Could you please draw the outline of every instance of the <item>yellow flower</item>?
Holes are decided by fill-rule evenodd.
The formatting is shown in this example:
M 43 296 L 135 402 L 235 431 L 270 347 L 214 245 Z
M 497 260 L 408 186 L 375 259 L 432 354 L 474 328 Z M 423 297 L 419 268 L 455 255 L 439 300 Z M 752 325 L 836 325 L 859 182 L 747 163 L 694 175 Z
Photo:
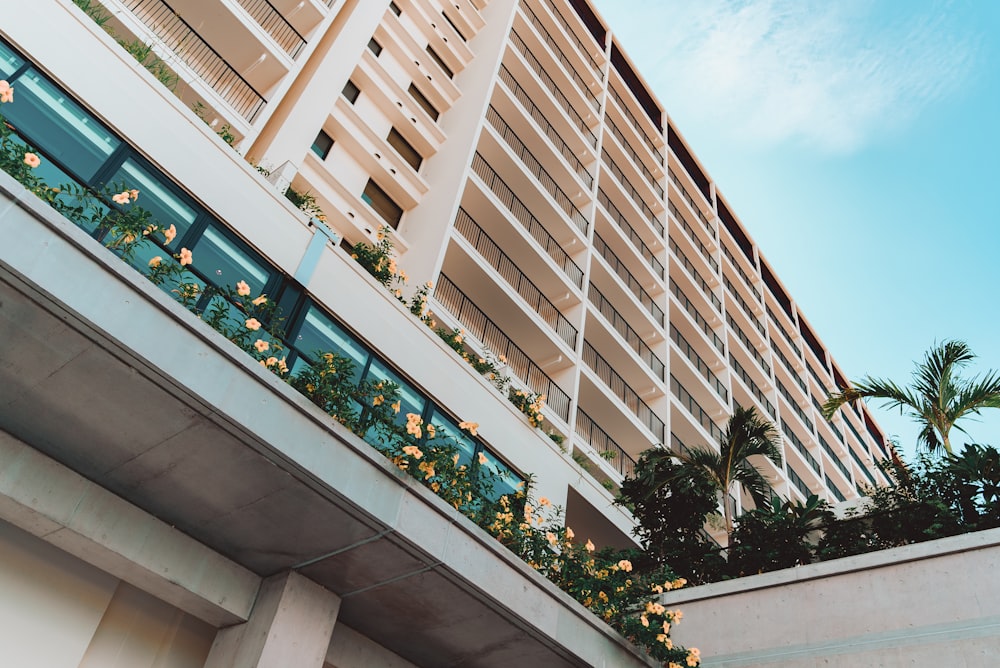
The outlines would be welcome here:
M 663 625 L 663 633 L 666 634 L 670 632 L 670 628 L 671 626 L 669 622 L 664 620 Z
M 460 457 L 458 453 L 457 453 L 453 455 L 453 463 L 456 467 L 458 464 L 458 462 Z
M 255 318 L 251 318 L 247 320 L 246 319 L 245 324 L 246 328 L 252 331 L 258 331 L 261 327 L 261 323 Z
M 261 295 L 254 299 L 251 303 L 256 306 L 259 306 L 266 303 L 267 299 L 265 295 L 261 293 Z
M 427 424 L 426 427 L 427 434 L 429 438 L 433 438 L 435 437 L 436 429 L 434 425 L 432 424 Z
M 575 534 L 570 527 L 566 527 L 566 536 L 567 540 L 572 540 L 575 536 Z
M 539 497 L 538 502 L 539 506 L 542 507 L 546 507 L 551 506 L 551 502 L 548 498 L 543 496 L 544 497 Z
M 250 286 L 246 282 L 241 280 L 236 284 L 237 294 L 241 296 L 248 296 L 250 293 Z
M 423 454 L 416 445 L 409 445 L 402 448 L 403 453 L 414 458 L 418 459 L 422 458 Z
M 193 261 L 192 252 L 186 248 L 182 248 L 179 253 L 178 258 L 181 266 L 191 265 Z
M 272 356 L 273 357 L 268 357 L 264 366 L 271 367 L 278 363 L 279 361 L 277 358 Z
M 617 563 L 618 568 L 626 572 L 631 572 L 632 568 L 632 563 L 628 560 L 622 560 Z
M 278 368 L 281 373 L 287 373 L 288 369 L 286 362 L 286 358 L 283 358 L 277 361 Z
M 133 201 L 137 201 L 139 194 L 140 191 L 136 189 L 132 189 L 128 192 L 131 196 Z
M 392 404 L 391 405 L 392 410 L 393 409 L 395 413 L 399 413 L 401 409 L 401 402 L 402 401 L 398 400 Z
M 383 395 L 379 395 L 373 398 L 373 406 L 377 406 L 381 405 L 384 401 L 384 397 Z
M 546 532 L 545 536 L 550 545 L 555 546 L 559 541 L 557 535 L 551 532 Z
M 130 195 L 129 191 L 123 191 L 123 192 L 113 195 L 112 198 L 113 201 L 118 204 L 127 204 L 130 200 Z M 27 155 L 25 161 L 27 164 Z
M 476 436 L 479 424 L 475 422 L 464 421 L 459 424 L 460 429 L 468 431 L 472 436 Z
M 480 465 L 484 465 L 488 464 L 488 460 L 484 454 L 483 452 L 479 452 L 478 455 L 478 462 Z
M 175 225 L 171 224 L 169 228 L 162 230 L 165 238 L 165 244 L 169 245 L 175 238 L 177 233 Z
M 40 165 L 40 158 L 35 154 L 30 152 L 26 152 L 24 156 L 23 161 L 28 167 L 34 169 Z
M 0 80 L 0 103 L 6 103 L 13 102 L 13 87 L 5 80 Z
M 254 344 L 255 349 L 260 353 L 267 351 L 270 347 L 268 342 L 262 339 L 258 339 Z
M 162 257 L 156 256 L 148 261 L 148 266 L 154 268 L 160 266 L 162 261 Z
M 640 617 L 640 621 L 644 627 L 648 627 L 649 625 L 649 621 L 646 614 L 644 612 Z
M 585 548 L 588 552 L 592 552 L 596 549 L 594 544 L 593 544 L 591 540 L 588 539 L 585 544 Z

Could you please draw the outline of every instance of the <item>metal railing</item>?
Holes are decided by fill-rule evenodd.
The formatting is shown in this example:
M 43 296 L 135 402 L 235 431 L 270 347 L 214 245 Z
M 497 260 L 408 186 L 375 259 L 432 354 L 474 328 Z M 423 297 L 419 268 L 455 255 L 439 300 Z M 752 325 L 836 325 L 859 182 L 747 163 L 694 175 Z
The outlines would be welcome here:
M 814 470 L 817 474 L 821 471 L 819 462 L 815 458 L 808 450 L 806 446 L 793 431 L 783 420 L 779 420 L 781 428 L 785 435 Z
M 681 334 L 679 330 L 671 323 L 669 328 L 670 337 L 689 361 L 694 365 L 696 369 L 707 381 L 724 402 L 728 403 L 729 397 L 729 393 L 725 386 L 718 377 L 701 358 L 697 352 Z
M 616 89 L 612 86 L 608 86 L 608 90 L 611 96 L 615 101 L 631 125 L 639 136 L 649 148 L 655 156 L 659 158 L 661 163 L 665 160 L 665 154 L 662 148 L 658 147 L 648 135 L 640 122 L 632 112 Z
M 874 477 L 867 467 L 856 453 L 852 447 L 848 446 L 848 450 L 851 456 L 873 486 L 877 486 L 877 483 Z
M 870 452 L 870 449 L 860 434 L 851 422 L 846 418 L 844 418 L 844 422 L 848 428 L 855 437 L 859 445 L 866 450 Z
M 728 312 L 726 315 L 727 322 L 736 333 L 739 340 L 742 342 L 746 349 L 765 373 L 766 376 L 770 378 L 771 374 L 771 368 L 757 349 L 745 333 L 732 316 Z
M 502 137 L 514 154 L 518 156 L 527 172 L 533 176 L 547 193 L 551 196 L 558 206 L 576 225 L 583 235 L 587 236 L 589 224 L 587 220 L 568 196 L 499 114 L 491 104 L 486 115 L 487 119 L 497 132 Z
M 612 392 L 650 431 L 661 443 L 664 437 L 665 427 L 663 422 L 653 411 L 612 367 L 593 347 L 588 341 L 584 340 L 582 359 L 606 385 Z
M 546 118 L 544 114 L 534 103 L 527 92 L 519 85 L 514 76 L 505 65 L 501 65 L 499 77 L 526 111 L 536 124 L 557 148 L 560 154 L 586 185 L 588 189 L 592 187 L 594 178 L 559 133 Z
M 789 374 L 796 383 L 803 391 L 808 391 L 805 383 L 795 370 L 790 361 L 780 349 L 772 336 L 769 340 L 769 344 L 776 357 L 778 358 L 789 373 Z
M 571 348 L 575 348 L 578 333 L 576 328 L 566 319 L 558 309 L 518 267 L 516 263 L 501 249 L 464 209 L 460 208 L 455 223 L 455 228 L 480 254 L 561 339 Z
M 577 111 L 575 107 L 568 99 L 544 68 L 515 30 L 510 32 L 510 40 L 538 77 L 561 106 L 593 148 L 597 147 L 598 142 L 596 133 L 589 127 Z
M 268 0 L 236 0 L 247 12 L 274 40 L 290 57 L 295 58 L 306 43 L 305 39 Z
M 762 295 L 759 289 L 754 283 L 728 248 L 725 243 L 721 244 L 723 252 L 737 272 L 743 282 L 751 291 L 754 294 L 758 301 L 762 301 Z
M 852 480 L 851 474 L 846 466 L 835 453 L 832 448 L 822 436 L 821 434 L 818 434 L 818 439 L 821 446 L 830 458 L 843 474 L 848 481 Z
M 750 375 L 730 352 L 729 359 L 731 368 L 735 371 L 738 376 L 750 390 L 760 403 L 764 406 L 765 410 L 772 420 L 776 417 L 775 408 L 764 393 L 754 381 Z
M 628 194 L 636 205 L 660 236 L 664 237 L 665 229 L 663 223 L 658 219 L 641 194 L 632 184 L 630 180 L 606 152 L 602 152 L 602 160 L 613 175 L 621 188 Z
M 718 239 L 717 233 L 694 199 L 687 190 L 681 183 L 673 169 L 668 166 L 668 174 L 671 181 L 677 188 L 683 197 L 688 203 L 699 219 L 703 224 L 713 239 Z
M 838 501 L 842 502 L 846 500 L 846 498 L 844 495 L 828 475 L 825 475 L 825 480 L 827 487 L 834 495 L 834 496 Z
M 252 122 L 266 102 L 265 98 L 248 82 L 185 21 L 168 5 L 161 0 L 124 0 L 124 6 L 153 33 L 157 39 L 193 72 L 215 90 L 218 95 L 248 122 Z
M 605 452 L 610 452 L 615 455 L 611 458 L 606 460 L 624 477 L 630 477 L 634 475 L 636 462 L 629 454 L 602 429 L 579 407 L 577 411 L 576 430 L 577 434 L 586 440 L 590 446 L 603 456 Z
M 719 264 L 712 256 L 708 249 L 702 242 L 693 229 L 689 224 L 681 211 L 672 201 L 668 201 L 668 209 L 684 230 L 689 240 L 696 248 L 709 265 L 714 272 L 718 273 L 719 269 Z
M 812 364 L 807 362 L 806 366 L 810 374 L 813 378 L 818 384 L 821 390 L 825 395 L 829 395 L 829 391 L 826 386 L 826 382 L 821 379 L 817 371 L 813 368 Z
M 600 68 L 582 41 L 559 10 L 553 0 L 545 0 L 547 5 L 567 35 L 577 47 L 580 53 L 584 55 L 588 65 L 589 65 L 595 78 L 601 78 L 602 73 Z
M 640 172 L 648 183 L 662 199 L 665 195 L 664 187 L 657 180 L 628 141 L 623 133 L 613 121 L 611 118 L 606 116 L 605 120 L 613 135 L 618 141 L 620 145 L 628 156 L 630 157 L 633 164 Z
M 795 413 L 803 422 L 808 428 L 811 434 L 815 432 L 815 427 L 814 423 L 806 414 L 791 395 L 789 391 L 780 380 L 776 378 L 776 385 L 779 392 L 785 399 L 792 408 Z
M 671 385 L 671 389 L 675 396 L 690 414 L 697 419 L 700 424 L 706 429 L 717 442 L 721 440 L 723 433 L 721 429 L 714 423 L 710 416 L 676 378 L 672 373 L 670 376 Z
M 583 282 L 583 271 L 570 257 L 537 219 L 481 155 L 478 151 L 473 158 L 472 170 L 505 206 L 528 233 L 544 250 L 549 256 L 566 274 L 576 286 L 582 288 Z
M 599 101 L 573 65 L 544 25 L 526 3 L 520 3 L 520 7 L 528 17 L 529 21 L 569 76 L 586 100 L 590 102 L 595 112 L 601 110 Z
M 744 313 L 761 335 L 765 335 L 765 328 L 764 324 L 760 322 L 749 306 L 739 293 L 728 277 L 723 273 L 723 279 L 724 285 L 730 294 L 740 307 Z
M 650 313 L 656 322 L 662 326 L 665 319 L 664 311 L 656 304 L 652 297 L 641 285 L 629 271 L 601 237 L 595 233 L 594 238 L 594 247 L 605 261 L 610 265 L 614 272 L 627 286 L 646 310 Z
M 778 319 L 778 317 L 768 304 L 766 307 L 766 311 L 772 322 L 782 334 L 787 342 L 796 354 L 797 358 L 802 358 L 802 351 L 800 347 L 794 343 L 794 340 L 792 336 L 783 326 Z
M 623 339 L 649 367 L 661 381 L 665 379 L 665 366 L 663 362 L 628 323 L 626 319 L 617 311 L 611 303 L 598 289 L 592 282 L 589 287 L 588 296 L 591 302 Z
M 568 423 L 569 419 L 570 400 L 568 395 L 519 347 L 491 320 L 445 275 L 441 274 L 433 294 L 434 299 L 490 351 L 497 356 L 503 355 L 509 368 L 513 374 L 535 392 L 546 394 L 546 406 Z
M 683 252 L 677 243 L 672 238 L 668 238 L 668 245 L 671 251 L 677 256 L 678 260 L 691 276 L 694 281 L 709 300 L 715 309 L 721 313 L 722 309 L 722 305 L 719 298 Z
M 598 192 L 598 201 L 605 209 L 611 218 L 625 234 L 627 238 L 649 264 L 652 269 L 661 279 L 665 278 L 665 269 L 663 264 L 657 259 L 652 251 L 644 242 L 640 236 L 616 206 L 612 202 L 604 190 L 599 187 Z
M 796 472 L 790 466 L 786 466 L 787 474 L 790 481 L 803 495 L 807 500 L 812 493 L 808 486 Z
M 693 302 L 687 297 L 675 282 L 670 281 L 670 290 L 671 292 L 705 334 L 720 353 L 724 352 L 724 344 L 722 340 L 697 309 Z

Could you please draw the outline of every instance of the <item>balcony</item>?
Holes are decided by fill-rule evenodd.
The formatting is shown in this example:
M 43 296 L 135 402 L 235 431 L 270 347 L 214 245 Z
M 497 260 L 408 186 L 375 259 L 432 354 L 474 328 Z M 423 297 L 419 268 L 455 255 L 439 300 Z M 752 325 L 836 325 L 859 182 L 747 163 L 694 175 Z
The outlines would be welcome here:
M 637 209 L 661 238 L 664 236 L 665 229 L 663 223 L 658 219 L 656 214 L 639 191 L 633 186 L 630 179 L 614 161 L 607 152 L 602 152 L 601 158 L 606 168 L 614 177 L 615 181 L 624 193 L 628 195 Z
M 306 40 L 268 0 L 235 0 L 239 5 L 257 22 L 288 56 L 294 59 L 306 44 Z
M 665 427 L 664 423 L 655 413 L 596 350 L 589 342 L 585 339 L 582 358 L 586 364 L 607 387 L 638 419 L 661 443 L 664 437 Z
M 565 74 L 568 79 L 595 113 L 599 111 L 600 107 L 599 99 L 590 87 L 596 84 L 597 77 L 590 77 L 590 84 L 580 75 L 577 68 L 547 28 L 539 16 L 526 3 L 520 3 L 519 7 L 531 28 L 545 46 L 543 47 L 551 56 L 554 61 Z
M 701 291 L 710 302 L 717 312 L 722 313 L 722 305 L 720 299 L 715 293 L 713 289 L 697 270 L 673 238 L 668 238 L 668 246 L 677 259 L 679 264 L 685 269 L 690 279 L 699 287 Z
M 723 274 L 723 282 L 725 287 L 729 294 L 738 305 L 746 317 L 762 336 L 766 336 L 765 325 L 757 318 L 757 312 L 759 312 L 759 307 L 755 308 L 748 304 L 739 292 L 738 287 L 731 282 L 728 276 Z
M 742 286 L 745 286 L 754 296 L 758 303 L 764 301 L 760 290 L 756 283 L 748 274 L 725 243 L 721 244 L 724 256 L 729 260 L 730 264 L 736 271 L 742 282 Z
M 821 474 L 821 468 L 819 463 L 813 455 L 809 451 L 805 444 L 786 423 L 784 420 L 779 420 L 781 430 L 802 457 L 817 474 Z M 790 462 L 785 463 L 790 464 Z
M 664 150 L 651 137 L 658 136 L 654 130 L 648 130 L 647 126 L 652 127 L 647 120 L 640 121 L 633 112 L 631 107 L 613 85 L 608 85 L 608 92 L 610 97 L 617 105 L 622 114 L 643 144 L 647 147 L 655 158 L 656 163 L 662 165 L 665 158 Z M 633 102 L 634 106 L 639 107 L 638 102 Z
M 682 198 L 688 205 L 692 211 L 697 217 L 712 239 L 717 240 L 718 234 L 715 228 L 703 212 L 698 202 L 692 197 L 690 193 L 680 181 L 679 177 L 672 167 L 668 167 L 668 174 L 670 181 L 676 188 Z
M 578 409 L 575 427 L 576 433 L 592 448 L 602 456 L 606 453 L 612 453 L 611 457 L 605 460 L 619 473 L 622 478 L 633 476 L 635 471 L 636 460 L 630 455 L 588 416 L 582 409 Z
M 755 344 L 747 335 L 730 313 L 726 312 L 726 320 L 731 330 L 743 345 L 747 352 L 759 366 L 767 378 L 771 378 L 771 368 L 758 349 L 758 345 L 762 348 L 764 344 Z
M 441 274 L 432 295 L 434 301 L 438 304 L 490 351 L 497 356 L 503 355 L 510 372 L 533 392 L 545 394 L 547 408 L 568 424 L 570 412 L 570 399 L 568 394 L 564 391 L 519 347 L 460 290 L 445 274 Z
M 775 407 L 747 371 L 739 362 L 731 352 L 729 358 L 730 366 L 734 373 L 743 383 L 750 390 L 752 394 L 764 409 L 767 414 L 773 421 L 776 417 Z
M 544 0 L 544 4 L 555 19 L 569 41 L 580 55 L 591 75 L 597 80 L 603 79 L 603 66 L 597 62 L 586 44 L 582 40 L 553 0 Z M 604 46 L 595 42 L 589 45 L 597 49 L 598 57 L 603 58 Z M 586 34 L 586 28 L 582 28 Z
M 575 349 L 577 337 L 577 330 L 563 315 L 559 310 L 519 268 L 517 264 L 496 244 L 465 210 L 460 208 L 455 223 L 455 228 L 481 256 L 508 284 L 524 301 L 571 349 Z
M 729 399 L 729 393 L 725 385 L 705 362 L 698 353 L 682 335 L 676 326 L 672 322 L 669 327 L 670 333 L 670 338 L 688 361 L 719 397 L 723 403 L 728 405 Z
M 701 314 L 694 303 L 689 299 L 680 287 L 674 281 L 670 281 L 670 292 L 677 301 L 681 308 L 685 311 L 692 321 L 705 336 L 708 341 L 717 349 L 719 353 L 724 353 L 724 343 L 709 323 Z
M 627 346 L 632 349 L 660 381 L 665 380 L 665 366 L 663 362 L 646 343 L 644 339 L 629 324 L 627 319 L 618 312 L 607 298 L 591 282 L 588 292 L 588 298 L 597 310 L 605 319 L 614 331 L 618 333 Z
M 665 191 L 662 185 L 632 146 L 624 134 L 611 117 L 605 117 L 605 124 L 614 138 L 618 148 L 628 159 L 628 163 L 634 168 L 651 190 L 651 195 L 659 200 L 663 200 L 665 196 Z
M 635 297 L 643 308 L 661 328 L 664 324 L 665 315 L 663 310 L 621 262 L 619 258 L 599 235 L 595 234 L 593 245 L 598 254 L 607 264 L 611 270 L 622 282 Z
M 665 279 L 665 269 L 663 264 L 646 244 L 638 233 L 628 220 L 614 204 L 603 189 L 598 188 L 598 201 L 605 211 L 610 219 L 618 228 L 621 232 L 623 237 L 629 241 L 636 252 L 640 254 L 652 271 L 661 281 Z
M 722 439 L 722 431 L 710 416 L 673 374 L 670 375 L 670 385 L 671 391 L 679 403 L 686 411 L 710 436 L 712 442 L 717 443 Z
M 719 265 L 717 260 L 713 257 L 712 252 L 709 248 L 705 246 L 702 240 L 687 221 L 683 214 L 672 201 L 668 201 L 668 210 L 676 222 L 684 231 L 688 240 L 698 251 L 700 255 L 705 261 L 711 269 L 711 273 L 715 274 L 719 274 Z

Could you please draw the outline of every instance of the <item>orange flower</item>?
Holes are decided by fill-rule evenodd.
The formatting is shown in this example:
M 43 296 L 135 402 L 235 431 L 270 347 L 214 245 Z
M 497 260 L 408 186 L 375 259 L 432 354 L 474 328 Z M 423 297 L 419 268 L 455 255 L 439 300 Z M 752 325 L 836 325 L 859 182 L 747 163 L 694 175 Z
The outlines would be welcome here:
M 178 258 L 181 266 L 191 265 L 193 261 L 192 252 L 186 248 L 181 248 Z
M 400 400 L 398 400 L 392 404 L 391 403 L 391 407 L 396 414 L 400 413 L 401 404 Z
M 422 458 L 423 454 L 416 445 L 409 445 L 402 448 L 403 453 L 414 458 L 418 459 Z
M 140 191 L 136 189 L 132 189 L 128 192 L 131 196 L 133 201 L 137 201 L 139 194 Z
M 373 406 L 377 406 L 381 405 L 384 401 L 384 397 L 383 395 L 379 395 L 373 398 Z
M 241 280 L 236 284 L 237 294 L 241 296 L 248 296 L 250 293 L 250 286 L 246 282 Z
M 0 103 L 4 103 L 13 102 L 13 87 L 5 80 L 0 80 Z
M 262 339 L 258 339 L 254 344 L 255 349 L 260 353 L 267 351 L 270 347 L 268 342 Z
M 37 168 L 40 164 L 40 158 L 35 154 L 30 152 L 26 152 L 24 156 L 24 164 L 28 165 L 31 168 Z
M 283 358 L 277 361 L 278 368 L 281 373 L 287 373 L 288 369 L 286 362 L 286 358 Z
M 156 256 L 148 261 L 148 266 L 154 268 L 160 266 L 162 259 L 160 256 Z
M 267 358 L 266 363 L 265 361 L 265 366 L 270 367 L 271 367 L 278 363 L 279 361 L 277 358 L 272 356 L 272 357 Z
M 175 238 L 177 233 L 175 225 L 171 224 L 169 228 L 168 228 L 163 231 L 165 239 L 165 244 L 169 245 Z
M 246 319 L 245 324 L 246 328 L 252 331 L 258 331 L 261 327 L 261 323 L 255 318 L 251 318 L 247 320 Z
M 267 302 L 266 296 L 262 294 L 250 302 L 255 306 L 259 306 Z
M 434 425 L 432 424 L 427 424 L 426 427 L 427 434 L 429 438 L 433 438 L 435 437 L 436 429 Z
M 130 199 L 130 195 L 129 191 L 123 191 L 123 192 L 116 194 L 112 196 L 113 201 L 118 204 L 125 204 L 129 203 Z M 26 159 L 27 162 L 27 156 Z
M 566 536 L 567 540 L 572 540 L 575 536 L 575 534 L 570 527 L 566 527 Z
M 459 424 L 460 429 L 468 431 L 472 436 L 476 436 L 479 424 L 475 422 L 464 421 Z
M 550 500 L 546 497 L 543 496 L 538 498 L 538 503 L 540 507 L 547 507 L 552 505 Z
M 591 540 L 588 539 L 585 545 L 585 547 L 588 552 L 592 552 L 596 549 L 594 544 L 593 544 Z
M 484 465 L 488 464 L 488 460 L 485 455 L 481 452 L 479 452 L 478 455 L 478 461 L 480 465 Z

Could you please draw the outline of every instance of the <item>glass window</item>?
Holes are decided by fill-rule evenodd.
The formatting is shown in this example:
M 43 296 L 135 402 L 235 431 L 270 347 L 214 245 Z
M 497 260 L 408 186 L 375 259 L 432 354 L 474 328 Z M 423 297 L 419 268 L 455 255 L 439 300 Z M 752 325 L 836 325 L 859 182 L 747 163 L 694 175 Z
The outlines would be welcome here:
M 445 20 L 454 30 L 459 37 L 463 42 L 467 42 L 466 36 L 462 33 L 454 22 L 450 18 L 445 12 L 442 12 L 442 15 Z
M 392 128 L 387 138 L 388 143 L 397 151 L 402 158 L 416 170 L 420 168 L 423 158 L 419 152 L 394 128 Z
M 354 104 L 360 95 L 360 89 L 354 82 L 349 80 L 345 86 L 342 92 L 344 96 L 350 103 Z
M 390 10 L 397 16 L 401 16 L 401 10 L 397 4 L 396 4 L 393 0 L 389 5 Z
M 374 37 L 368 42 L 368 47 L 377 58 L 383 50 L 381 45 Z
M 516 473 L 489 451 L 484 449 L 482 453 L 488 462 L 483 466 L 496 474 L 490 477 L 494 484 L 492 489 L 488 491 L 488 498 L 495 500 L 504 495 L 513 495 L 520 490 L 520 485 L 524 482 L 523 478 Z
M 244 281 L 250 286 L 251 296 L 255 297 L 262 293 L 270 277 L 270 271 L 220 232 L 209 227 L 196 242 L 192 250 L 195 266 L 213 283 L 220 286 L 233 287 L 240 281 Z
M 403 213 L 403 209 L 391 199 L 387 193 L 370 179 L 369 179 L 361 198 L 372 207 L 375 211 L 381 217 L 394 229 L 398 228 Z
M 429 44 L 426 49 L 427 52 L 434 62 L 443 70 L 446 75 L 450 79 L 454 77 L 454 73 L 447 65 L 439 55 Z
M 311 147 L 311 150 L 322 159 L 325 160 L 334 144 L 334 140 L 325 131 L 320 130 Z
M 422 109 L 430 116 L 432 120 L 436 121 L 439 117 L 440 113 L 412 82 L 408 88 L 408 92 Z
M 90 182 L 104 162 L 121 143 L 88 113 L 69 99 L 65 95 L 33 69 L 29 69 L 15 81 L 15 98 L 18 103 L 5 106 L 3 112 L 11 124 L 31 143 L 35 144 L 45 153 L 63 164 L 83 181 Z
M 114 187 L 122 186 L 141 191 L 137 205 L 151 212 L 153 220 L 163 228 L 168 228 L 171 224 L 175 226 L 177 235 L 170 248 L 179 249 L 184 235 L 194 222 L 197 216 L 197 210 L 165 186 L 163 182 L 133 160 L 128 158 L 110 180 L 110 184 Z
M 443 427 L 447 435 L 454 438 L 460 456 L 459 465 L 465 465 L 471 467 L 475 457 L 475 453 L 478 446 L 478 442 L 466 432 L 460 429 L 457 423 L 453 421 L 450 417 L 442 413 L 435 407 L 432 412 L 430 420 L 433 424 Z
M 4 44 L 0 42 L 0 76 L 7 78 L 25 64 L 24 61 L 20 58 Z
M 369 352 L 314 305 L 310 305 L 293 343 L 294 348 L 300 353 L 311 359 L 318 355 L 330 352 L 349 358 L 355 362 L 354 382 L 359 382 L 369 357 Z

